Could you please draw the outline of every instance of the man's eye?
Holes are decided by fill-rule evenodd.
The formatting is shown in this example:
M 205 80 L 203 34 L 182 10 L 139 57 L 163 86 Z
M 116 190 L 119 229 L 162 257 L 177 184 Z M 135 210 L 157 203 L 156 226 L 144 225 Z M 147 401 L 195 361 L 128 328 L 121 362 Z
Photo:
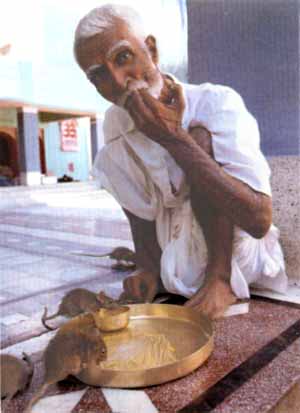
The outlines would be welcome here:
M 128 63 L 132 59 L 133 55 L 130 51 L 124 51 L 122 52 L 121 52 L 116 56 L 115 61 L 117 64 L 118 65 L 122 65 Z

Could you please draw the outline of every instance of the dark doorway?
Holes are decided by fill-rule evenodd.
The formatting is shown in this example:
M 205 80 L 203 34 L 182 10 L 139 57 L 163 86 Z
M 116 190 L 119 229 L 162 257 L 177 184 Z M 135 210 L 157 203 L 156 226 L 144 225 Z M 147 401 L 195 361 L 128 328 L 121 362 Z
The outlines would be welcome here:
M 10 168 L 11 168 L 14 177 L 18 176 L 19 172 L 18 155 L 18 151 L 16 139 L 15 139 L 10 135 L 9 134 L 4 132 L 0 132 L 0 165 L 6 166 Z
M 18 162 L 18 153 L 16 140 L 10 135 L 4 132 L 0 132 L 0 186 L 9 186 L 15 184 L 15 179 L 18 175 L 19 171 Z
M 9 166 L 10 166 L 11 162 L 10 151 L 9 144 L 5 136 L 2 136 L 5 134 L 0 134 L 0 165 Z
M 42 174 L 46 174 L 47 170 L 46 165 L 46 157 L 45 148 L 44 131 L 41 129 L 40 128 L 39 135 L 39 144 L 40 162 L 41 172 Z

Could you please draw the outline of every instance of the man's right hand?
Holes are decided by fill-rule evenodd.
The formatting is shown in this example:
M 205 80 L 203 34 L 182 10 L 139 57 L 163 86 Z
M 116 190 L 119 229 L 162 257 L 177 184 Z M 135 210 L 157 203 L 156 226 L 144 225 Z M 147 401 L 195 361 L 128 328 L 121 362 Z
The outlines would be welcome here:
M 152 302 L 159 291 L 160 292 L 162 289 L 162 284 L 159 276 L 153 274 L 144 270 L 139 270 L 138 274 L 127 277 L 123 282 L 123 287 L 124 291 L 121 295 L 119 299 L 123 301 L 131 301 L 139 303 Z

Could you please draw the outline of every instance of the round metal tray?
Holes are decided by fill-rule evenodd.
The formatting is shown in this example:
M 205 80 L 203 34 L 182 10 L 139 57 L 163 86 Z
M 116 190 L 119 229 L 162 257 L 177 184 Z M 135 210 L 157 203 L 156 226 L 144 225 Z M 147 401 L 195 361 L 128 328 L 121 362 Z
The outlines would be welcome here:
M 185 376 L 200 366 L 209 356 L 213 349 L 213 330 L 211 321 L 200 313 L 186 307 L 173 305 L 159 304 L 136 304 L 130 306 L 130 321 L 127 328 L 117 332 L 102 334 L 108 350 L 107 360 L 99 365 L 91 364 L 76 377 L 87 384 L 96 386 L 128 388 L 149 386 L 159 384 Z

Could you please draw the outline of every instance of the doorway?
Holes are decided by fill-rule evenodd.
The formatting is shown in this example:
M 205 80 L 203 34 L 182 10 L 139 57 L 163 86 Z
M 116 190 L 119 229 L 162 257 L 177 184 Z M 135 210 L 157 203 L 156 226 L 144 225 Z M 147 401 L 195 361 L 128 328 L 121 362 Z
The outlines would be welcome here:
M 10 168 L 12 170 L 12 174 L 14 178 L 19 175 L 18 155 L 18 151 L 16 139 L 12 136 L 7 133 L 3 132 L 0 132 L 0 165 L 3 166 Z

